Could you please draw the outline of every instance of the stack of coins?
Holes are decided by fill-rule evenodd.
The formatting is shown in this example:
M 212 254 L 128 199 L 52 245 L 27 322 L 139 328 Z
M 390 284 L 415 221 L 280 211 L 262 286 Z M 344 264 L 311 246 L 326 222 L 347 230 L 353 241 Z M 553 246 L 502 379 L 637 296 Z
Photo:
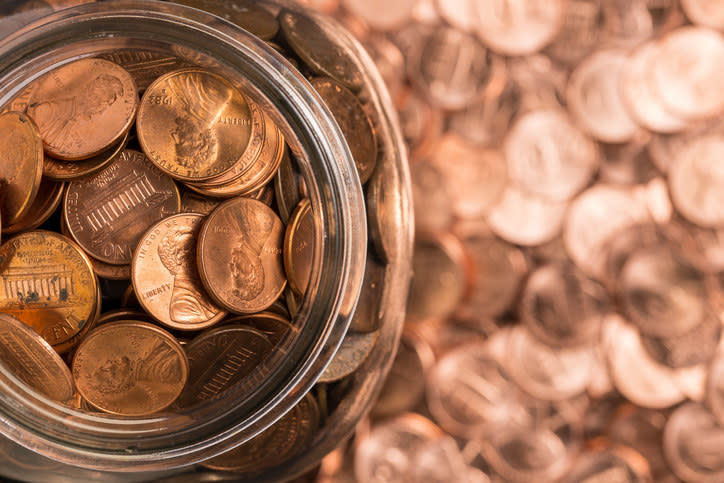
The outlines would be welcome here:
M 721 349 L 724 276 L 724 191 L 721 69 L 724 64 L 724 3 L 701 0 L 561 0 L 545 1 L 411 0 L 407 1 L 305 0 L 307 4 L 335 16 L 356 34 L 381 69 L 398 110 L 410 153 L 417 233 L 413 283 L 405 331 L 393 370 L 368 422 L 360 426 L 354 443 L 344 445 L 322 463 L 318 482 L 469 481 L 630 481 L 724 481 Z
M 0 248 L 0 361 L 22 381 L 44 395 L 78 410 L 132 417 L 187 411 L 232 389 L 253 388 L 302 330 L 304 321 L 294 317 L 309 289 L 319 222 L 307 193 L 306 182 L 279 126 L 235 84 L 209 69 L 153 52 L 127 49 L 66 63 L 28 86 L 0 114 L 0 177 L 3 181 L 2 230 L 5 239 Z M 394 242 L 400 217 L 389 214 L 396 208 L 386 176 L 396 160 L 381 155 L 373 110 L 357 64 L 335 44 L 313 19 L 290 10 L 271 11 L 253 2 L 184 1 L 177 2 L 205 9 L 241 24 L 297 65 L 335 117 L 354 159 L 361 184 L 367 187 L 370 245 L 360 308 L 338 352 L 321 377 L 318 386 L 274 426 L 235 451 L 205 463 L 209 468 L 252 475 L 290 459 L 307 445 L 347 391 L 347 381 L 375 346 L 382 318 L 381 295 L 387 265 L 398 258 Z

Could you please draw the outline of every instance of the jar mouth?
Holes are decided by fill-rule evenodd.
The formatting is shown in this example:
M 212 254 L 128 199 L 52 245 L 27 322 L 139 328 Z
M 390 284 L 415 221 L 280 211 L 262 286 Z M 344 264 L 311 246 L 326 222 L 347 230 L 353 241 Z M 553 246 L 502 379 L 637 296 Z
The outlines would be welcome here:
M 242 443 L 268 427 L 297 403 L 318 379 L 344 337 L 359 295 L 365 264 L 367 231 L 362 190 L 349 149 L 332 115 L 305 79 L 271 48 L 251 34 L 219 18 L 188 7 L 151 0 L 125 0 L 113 2 L 88 4 L 59 12 L 23 27 L 0 41 L 0 106 L 8 103 L 30 83 L 63 64 L 117 49 L 142 49 L 168 54 L 210 69 L 239 85 L 244 93 L 270 115 L 282 131 L 299 164 L 317 222 L 314 261 L 308 290 L 294 322 L 301 329 L 272 362 L 266 374 L 258 373 L 247 378 L 255 386 L 234 387 L 215 400 L 177 414 L 160 414 L 142 418 L 125 418 L 77 411 L 47 399 L 26 386 L 0 365 L 0 416 L 4 420 L 0 433 L 19 443 L 32 439 L 34 451 L 61 462 L 92 469 L 116 471 L 149 471 L 193 464 Z

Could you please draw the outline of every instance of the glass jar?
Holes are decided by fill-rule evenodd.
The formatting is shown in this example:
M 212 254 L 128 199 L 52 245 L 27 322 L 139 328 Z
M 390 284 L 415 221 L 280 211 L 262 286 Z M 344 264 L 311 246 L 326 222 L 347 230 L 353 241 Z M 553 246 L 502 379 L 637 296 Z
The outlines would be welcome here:
M 299 329 L 285 339 L 249 384 L 232 388 L 211 402 L 183 411 L 136 418 L 118 417 L 73 409 L 49 400 L 25 385 L 0 364 L 0 476 L 26 481 L 95 479 L 128 481 L 154 479 L 195 470 L 199 463 L 246 442 L 276 422 L 311 390 L 345 337 L 364 283 L 369 234 L 364 193 L 350 150 L 332 114 L 302 74 L 273 47 L 239 27 L 206 12 L 176 4 L 145 0 L 96 2 L 54 12 L 47 2 L 32 2 L 0 20 L 0 107 L 20 97 L 28 85 L 50 71 L 75 60 L 124 49 L 152 52 L 208 69 L 239 86 L 245 95 L 269 114 L 283 133 L 299 167 L 315 217 L 315 254 L 309 286 L 292 324 Z M 283 6 L 318 23 L 338 49 L 353 61 L 362 76 L 360 95 L 375 125 L 380 156 L 377 169 L 384 169 L 384 181 L 377 196 L 394 209 L 384 215 L 391 256 L 384 268 L 384 280 L 374 288 L 383 308 L 376 343 L 359 369 L 347 378 L 338 399 L 311 440 L 289 461 L 283 461 L 253 479 L 282 480 L 304 473 L 353 432 L 355 424 L 369 409 L 393 360 L 402 327 L 409 278 L 412 237 L 411 202 L 405 150 L 389 96 L 370 58 L 346 31 L 334 22 L 290 4 Z M 282 5 L 278 2 L 262 1 L 256 3 L 276 16 Z M 217 478 L 239 479 L 239 475 L 219 474 Z

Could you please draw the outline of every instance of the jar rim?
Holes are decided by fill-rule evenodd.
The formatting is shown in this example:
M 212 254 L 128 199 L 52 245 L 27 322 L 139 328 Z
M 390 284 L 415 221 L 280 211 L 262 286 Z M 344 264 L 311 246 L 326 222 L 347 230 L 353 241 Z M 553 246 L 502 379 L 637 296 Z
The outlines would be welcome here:
M 297 317 L 305 320 L 305 330 L 281 369 L 285 376 L 275 383 L 264 381 L 255 400 L 220 411 L 216 406 L 187 413 L 184 420 L 154 416 L 134 419 L 114 419 L 76 411 L 42 397 L 22 384 L 0 366 L 0 414 L 6 422 L 0 432 L 21 445 L 32 445 L 33 450 L 58 461 L 92 469 L 123 471 L 151 471 L 193 464 L 236 446 L 262 431 L 289 410 L 310 389 L 333 356 L 348 327 L 362 283 L 367 242 L 363 192 L 348 146 L 331 113 L 308 83 L 280 55 L 251 34 L 215 16 L 185 6 L 148 0 L 121 0 L 116 2 L 87 4 L 52 14 L 23 27 L 0 41 L 0 106 L 16 96 L 23 87 L 52 69 L 83 56 L 94 55 L 90 45 L 117 45 L 129 40 L 134 45 L 154 42 L 177 46 L 179 54 L 204 52 L 204 59 L 219 62 L 219 67 L 240 76 L 254 99 L 278 114 L 274 119 L 287 127 L 291 148 L 300 155 L 302 172 L 309 181 L 309 196 L 322 224 L 318 229 L 315 259 L 333 263 L 320 263 L 312 273 L 311 288 Z

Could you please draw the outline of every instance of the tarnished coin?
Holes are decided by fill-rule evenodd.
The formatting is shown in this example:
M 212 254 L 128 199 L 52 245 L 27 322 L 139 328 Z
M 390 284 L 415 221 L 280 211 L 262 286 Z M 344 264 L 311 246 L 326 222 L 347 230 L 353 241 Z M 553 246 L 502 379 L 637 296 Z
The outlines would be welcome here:
M 120 66 L 104 59 L 83 59 L 62 66 L 40 79 L 27 108 L 27 113 L 38 125 L 46 152 L 54 158 L 69 160 L 86 159 L 107 149 L 126 134 L 134 120 L 139 103 L 137 90 L 132 76 Z
M 285 154 L 282 159 L 274 179 L 274 187 L 275 199 L 281 220 L 286 225 L 293 211 L 302 199 L 300 192 L 300 184 L 301 176 L 294 162 L 289 154 L 289 150 L 285 150 Z
M 297 207 L 293 213 L 287 226 L 284 241 L 284 265 L 289 285 L 297 295 L 303 296 L 306 291 L 311 274 L 314 259 L 315 237 L 315 223 L 311 205 L 308 199 L 304 199 Z
M 233 324 L 244 325 L 255 329 L 265 335 L 271 344 L 274 346 L 278 345 L 288 334 L 297 332 L 298 330 L 289 320 L 285 309 L 284 315 L 279 314 L 269 311 L 262 312 L 250 315 L 238 316 L 223 322 L 226 324 Z
M 282 464 L 291 458 L 305 447 L 314 435 L 318 427 L 320 419 L 319 408 L 313 396 L 309 393 L 278 421 L 263 432 L 247 442 L 219 456 L 203 461 L 202 466 L 216 470 L 255 474 L 269 468 Z
M 183 349 L 171 334 L 156 326 L 145 322 L 131 321 L 120 321 L 102 325 L 90 332 L 79 346 L 73 359 L 72 372 L 76 387 L 86 401 L 96 408 L 109 413 L 127 416 L 144 416 L 164 409 L 176 400 L 186 383 L 189 372 L 189 363 Z
M 452 195 L 446 185 L 440 183 L 440 179 L 444 179 L 444 171 L 430 161 L 422 161 L 411 164 L 410 170 L 414 203 L 414 215 L 416 232 L 433 232 L 449 230 L 453 222 L 452 201 Z
M 72 375 L 66 364 L 53 348 L 41 337 L 29 327 L 11 315 L 0 313 L 0 361 L 9 372 L 29 386 L 50 399 L 61 402 L 69 401 L 75 394 Z
M 8 226 L 18 221 L 23 215 L 29 211 L 39 189 L 43 170 L 43 150 L 42 143 L 38 129 L 32 121 L 24 114 L 16 112 L 8 112 L 0 115 L 0 178 L 4 179 L 7 183 L 4 202 L 1 209 L 3 226 Z
M 189 380 L 174 405 L 179 408 L 188 408 L 201 402 L 213 399 L 242 381 L 254 371 L 272 351 L 272 344 L 263 333 L 244 325 L 232 324 L 212 329 L 195 338 L 186 348 L 189 364 Z
M 351 374 L 356 371 L 367 358 L 373 349 L 378 338 L 379 332 L 358 333 L 348 332 L 345 336 L 335 355 L 318 380 L 319 383 L 338 381 Z
M 59 352 L 66 352 L 78 342 L 78 337 L 90 328 L 97 305 L 97 281 L 88 258 L 76 245 L 62 235 L 45 231 L 34 231 L 18 235 L 0 246 L 0 277 L 3 285 L 0 294 L 0 311 L 16 317 L 36 331 Z
M 192 213 L 181 213 L 164 219 L 151 227 L 138 242 L 132 262 L 132 280 L 134 289 L 143 308 L 157 320 L 167 326 L 178 330 L 199 330 L 215 324 L 225 316 L 226 312 L 215 305 L 209 298 L 198 275 L 196 259 L 196 242 L 202 223 L 206 220 L 203 215 Z
M 376 134 L 374 128 L 361 103 L 353 93 L 337 82 L 329 78 L 315 78 L 309 81 L 321 97 L 334 116 L 348 144 L 362 184 L 366 183 L 371 176 L 375 168 L 378 154 Z
M 219 305 L 234 313 L 252 313 L 261 311 L 272 305 L 281 294 L 287 282 L 283 267 L 282 253 L 284 228 L 277 215 L 262 202 L 245 198 L 235 198 L 224 203 L 209 215 L 200 232 L 198 246 L 198 261 L 201 278 L 210 295 Z
M 325 25 L 316 18 L 307 14 L 303 15 L 284 9 L 279 14 L 279 20 L 284 37 L 290 46 L 309 68 L 319 75 L 331 77 L 349 89 L 359 90 L 363 84 L 362 75 L 359 67 L 337 42 L 332 41 Z
M 100 171 L 116 160 L 120 156 L 127 144 L 129 134 L 127 133 L 122 139 L 108 149 L 90 158 L 79 161 L 65 161 L 53 159 L 46 154 L 43 161 L 43 176 L 56 181 L 72 181 L 88 177 Z
M 35 199 L 24 215 L 9 226 L 4 226 L 2 231 L 9 234 L 32 230 L 38 227 L 48 220 L 60 205 L 64 193 L 65 183 L 52 181 L 47 178 L 43 178 L 41 182 Z
M 256 36 L 264 40 L 268 40 L 274 38 L 279 29 L 279 25 L 275 16 L 259 4 L 249 0 L 237 0 L 233 2 L 229 2 L 224 0 L 169 0 L 175 3 L 180 4 L 200 9 L 218 16 L 227 20 L 235 24 Z
M 409 205 L 401 195 L 399 172 L 395 169 L 392 158 L 387 158 L 384 152 L 378 161 L 377 166 L 367 186 L 366 200 L 369 234 L 376 254 L 385 262 L 393 262 L 398 259 L 400 250 L 398 238 L 400 228 L 410 209 Z
M 69 183 L 66 191 L 63 208 L 70 234 L 91 256 L 109 264 L 127 265 L 131 263 L 132 255 L 138 241 L 151 225 L 164 217 L 177 213 L 180 208 L 180 194 L 173 180 L 152 165 L 141 152 L 125 149 L 118 158 L 106 168 L 91 177 Z
M 122 50 L 116 50 L 98 55 L 98 57 L 109 61 L 119 65 L 131 74 L 138 90 L 142 93 L 158 78 L 168 73 L 179 69 L 191 67 L 191 64 L 179 58 L 162 54 L 156 52 L 133 49 L 126 49 Z
M 364 275 L 356 309 L 353 315 L 350 323 L 349 330 L 356 332 L 366 333 L 375 331 L 379 329 L 383 318 L 385 307 L 383 301 L 384 293 L 383 288 L 385 284 L 386 269 L 385 265 L 378 260 L 373 253 L 368 252 L 366 259 Z
M 669 464 L 678 477 L 688 482 L 702 482 L 713 483 L 724 479 L 724 455 L 721 442 L 724 437 L 724 429 L 720 426 L 707 408 L 700 404 L 691 402 L 677 408 L 671 415 L 665 427 L 663 446 L 666 457 Z
M 137 130 L 139 142 L 149 159 L 165 173 L 182 181 L 198 182 L 213 179 L 232 169 L 244 154 L 251 136 L 251 114 L 249 106 L 242 93 L 226 80 L 206 70 L 195 68 L 189 68 L 169 73 L 156 80 L 146 91 L 140 105 L 137 120 Z
M 402 25 L 412 17 L 414 8 L 417 4 L 416 0 L 402 0 L 391 4 L 383 0 L 377 0 L 365 2 L 358 2 L 354 0 L 342 0 L 344 7 L 364 21 L 373 28 L 383 30 L 390 30 Z

